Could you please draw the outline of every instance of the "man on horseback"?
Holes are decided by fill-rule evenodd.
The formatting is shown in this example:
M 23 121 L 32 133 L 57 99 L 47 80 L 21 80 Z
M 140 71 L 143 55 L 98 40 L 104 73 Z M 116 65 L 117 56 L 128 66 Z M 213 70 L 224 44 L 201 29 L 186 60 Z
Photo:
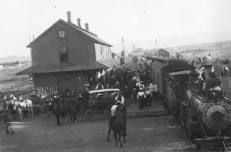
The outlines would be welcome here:
M 111 115 L 110 120 L 109 120 L 111 124 L 114 122 L 116 111 L 119 106 L 120 106 L 122 105 L 118 102 L 116 102 L 111 108 Z
M 122 144 L 120 140 L 120 136 L 124 136 L 123 137 L 125 143 L 126 131 L 126 122 L 127 120 L 126 115 L 127 111 L 126 108 L 125 101 L 122 95 L 118 94 L 117 95 L 115 98 L 115 103 L 111 108 L 111 114 L 109 120 L 108 140 L 109 142 L 110 131 L 113 130 L 116 141 L 117 143 L 117 134 L 119 134 L 119 139 L 121 146 Z M 119 119 L 118 120 L 118 121 L 115 120 Z
M 120 109 L 126 109 L 125 105 L 125 101 L 123 96 L 120 94 L 118 92 L 115 98 L 115 103 L 116 104 L 112 105 L 111 110 L 111 115 L 110 120 L 111 118 L 110 122 L 113 123 L 113 121 L 114 121 L 117 108 Z M 125 115 L 127 114 L 125 113 L 124 113 Z
M 115 98 L 115 101 L 121 103 L 121 105 L 125 106 L 125 99 L 123 95 L 121 93 L 117 92 L 117 94 Z
M 127 141 L 126 140 L 126 112 L 124 110 L 124 106 L 119 102 L 117 102 L 112 106 L 111 111 L 111 116 L 109 120 L 109 126 L 108 135 L 108 139 L 107 139 L 109 142 L 110 132 L 112 129 L 114 136 L 116 144 L 117 146 L 118 144 L 118 140 L 121 148 L 123 145 L 121 139 L 122 136 L 123 138 L 123 142 Z

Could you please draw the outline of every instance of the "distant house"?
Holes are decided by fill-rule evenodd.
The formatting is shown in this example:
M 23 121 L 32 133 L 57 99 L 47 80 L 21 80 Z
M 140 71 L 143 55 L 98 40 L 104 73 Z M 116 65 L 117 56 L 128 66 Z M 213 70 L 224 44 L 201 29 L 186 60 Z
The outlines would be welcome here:
M 120 56 L 119 58 L 119 55 L 113 52 L 112 53 L 112 58 L 115 60 L 119 60 Z
M 140 57 L 144 55 L 145 53 L 145 51 L 141 48 L 136 48 L 129 54 L 132 56 Z
M 157 53 L 157 56 L 160 57 L 169 58 L 170 57 L 170 53 L 166 50 L 162 49 L 159 49 Z
M 77 25 L 73 24 L 71 20 L 71 12 L 67 12 L 67 22 L 61 19 L 56 22 L 44 32 L 30 43 L 27 47 L 29 47 L 31 52 L 32 64 L 30 68 L 24 71 L 30 71 L 32 75 L 35 87 L 44 87 L 55 88 L 59 91 L 63 91 L 69 89 L 77 92 L 82 90 L 85 83 L 87 83 L 90 77 L 95 77 L 97 72 L 107 68 L 107 66 L 98 61 L 106 59 L 108 60 L 112 59 L 111 45 L 105 41 L 101 39 L 95 34 L 89 31 L 89 27 L 88 23 L 85 23 L 85 29 L 81 27 L 81 21 L 79 18 L 77 21 Z M 24 74 L 22 72 L 18 74 Z

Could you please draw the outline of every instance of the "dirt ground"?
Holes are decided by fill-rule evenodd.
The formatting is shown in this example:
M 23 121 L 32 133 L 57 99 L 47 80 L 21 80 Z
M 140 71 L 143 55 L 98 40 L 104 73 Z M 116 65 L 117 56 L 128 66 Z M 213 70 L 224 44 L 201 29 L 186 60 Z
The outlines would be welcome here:
M 23 124 L 23 128 L 20 129 L 18 124 L 14 136 L 6 135 L 1 124 L 0 139 L 0 151 L 3 152 L 51 152 L 107 152 L 111 151 L 116 152 L 172 152 L 176 151 L 183 152 L 194 152 L 194 146 L 188 142 L 184 133 L 180 127 L 173 124 L 169 116 L 153 117 L 134 119 L 128 119 L 128 133 L 126 145 L 122 148 L 116 147 L 112 135 L 110 143 L 106 141 L 107 131 L 108 124 L 106 120 L 91 122 L 82 122 L 74 124 L 70 124 L 69 120 L 62 120 L 63 124 L 60 126 L 56 126 L 54 117 L 52 116 L 48 117 L 44 115 L 42 116 L 36 116 L 34 119 Z

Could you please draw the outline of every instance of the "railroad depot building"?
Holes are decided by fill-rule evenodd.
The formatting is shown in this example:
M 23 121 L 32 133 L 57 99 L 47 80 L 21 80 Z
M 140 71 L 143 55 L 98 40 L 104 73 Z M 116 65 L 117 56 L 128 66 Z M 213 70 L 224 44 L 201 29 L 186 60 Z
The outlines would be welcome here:
M 34 87 L 44 87 L 55 88 L 59 91 L 63 91 L 69 89 L 77 92 L 83 89 L 85 83 L 87 83 L 90 77 L 94 77 L 96 73 L 102 70 L 107 68 L 107 66 L 98 61 L 105 60 L 111 60 L 112 58 L 111 45 L 105 41 L 101 39 L 95 34 L 89 31 L 89 27 L 88 23 L 85 23 L 85 28 L 81 28 L 81 20 L 77 18 L 77 25 L 73 24 L 71 20 L 71 12 L 67 12 L 67 22 L 61 19 L 56 22 L 39 36 L 30 43 L 27 47 L 30 48 L 32 61 L 32 66 L 18 74 L 22 74 L 26 71 L 32 75 L 34 83 Z

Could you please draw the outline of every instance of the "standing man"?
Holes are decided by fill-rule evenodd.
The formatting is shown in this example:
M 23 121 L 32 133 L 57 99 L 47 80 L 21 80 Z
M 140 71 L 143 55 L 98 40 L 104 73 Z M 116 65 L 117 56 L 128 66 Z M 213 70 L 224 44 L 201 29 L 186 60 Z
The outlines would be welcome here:
M 101 82 L 100 80 L 95 89 L 97 90 L 102 89 L 104 89 L 104 87 L 102 83 Z
M 81 102 L 80 110 L 80 114 L 83 116 L 86 109 L 87 109 L 89 105 L 88 106 L 89 100 L 89 95 L 90 95 L 88 91 L 89 91 L 87 87 L 85 87 L 83 92 L 80 96 L 80 104 Z
M 120 82 L 118 81 L 116 81 L 115 86 L 115 88 L 120 89 Z
M 13 119 L 12 109 L 9 109 L 9 108 L 6 102 L 7 102 L 7 96 L 5 95 L 3 99 L 3 107 L 4 115 L 3 113 L 4 118 L 4 122 L 6 133 L 7 134 L 12 134 L 13 136 L 14 132 L 14 130 L 13 132 L 11 121 L 12 123 Z
M 144 88 L 140 87 L 138 94 L 137 92 L 137 97 L 139 109 L 142 109 L 144 107 L 146 100 L 146 94 Z
M 13 135 L 14 133 L 13 129 L 12 128 L 12 124 L 11 123 L 13 119 L 12 112 L 12 110 L 11 112 L 8 108 L 8 110 L 5 110 L 4 115 L 4 121 L 6 132 L 6 134 L 10 134 Z
M 128 86 L 126 85 L 125 84 L 124 91 L 124 95 L 126 102 L 126 106 L 129 106 L 130 105 L 130 101 L 131 93 Z

